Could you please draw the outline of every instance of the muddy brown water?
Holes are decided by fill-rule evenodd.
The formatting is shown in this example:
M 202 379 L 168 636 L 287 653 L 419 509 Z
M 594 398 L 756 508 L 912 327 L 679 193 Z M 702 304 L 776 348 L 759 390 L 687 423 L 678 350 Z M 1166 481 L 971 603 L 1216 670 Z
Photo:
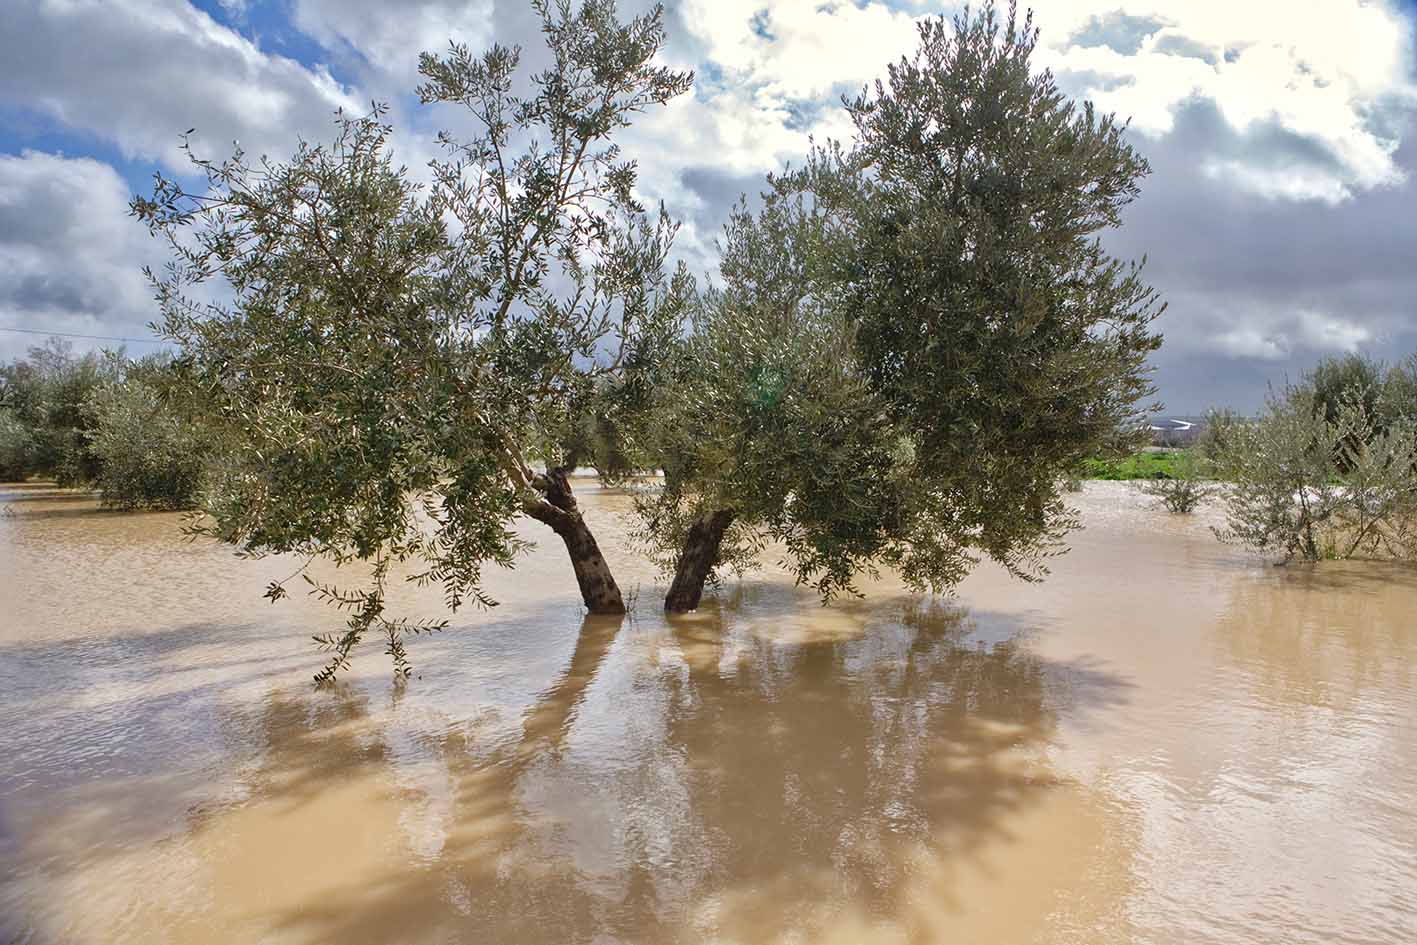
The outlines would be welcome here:
M 1417 942 L 1417 573 L 1396 566 L 1348 565 L 1277 569 L 1211 538 L 1206 515 L 1184 520 L 1151 510 L 1122 484 L 1093 483 L 1077 498 L 1086 526 L 1045 584 L 1025 586 L 985 566 L 949 601 L 911 595 L 887 579 L 865 587 L 866 598 L 823 609 L 771 567 L 722 588 L 698 614 L 668 622 L 657 610 L 663 586 L 623 548 L 625 497 L 581 485 L 592 520 L 637 608 L 626 621 L 582 618 L 569 566 L 548 532 L 516 571 L 491 576 L 500 608 L 457 615 L 454 629 L 411 646 L 417 677 L 396 687 L 377 645 L 369 644 L 336 690 L 316 693 L 308 680 L 321 661 L 307 637 L 336 622 L 314 601 L 263 602 L 264 583 L 292 570 L 285 560 L 240 561 L 216 545 L 183 542 L 178 515 L 97 513 L 91 500 L 35 485 L 0 487 L 0 940 L 27 943 L 1025 943 Z M 437 597 L 400 591 L 403 613 L 438 613 Z

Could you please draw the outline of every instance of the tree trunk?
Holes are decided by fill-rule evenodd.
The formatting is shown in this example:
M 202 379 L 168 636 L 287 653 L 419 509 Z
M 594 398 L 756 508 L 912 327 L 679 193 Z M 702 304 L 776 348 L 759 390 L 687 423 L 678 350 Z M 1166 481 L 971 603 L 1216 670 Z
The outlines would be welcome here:
M 665 611 L 673 613 L 694 611 L 700 604 L 704 585 L 711 571 L 718 563 L 723 536 L 735 517 L 734 510 L 719 510 L 701 516 L 690 528 L 676 563 L 676 573 L 665 600 Z
M 532 484 L 545 498 L 525 503 L 524 508 L 528 515 L 550 526 L 562 539 L 569 555 L 585 606 L 591 614 L 623 614 L 626 610 L 621 593 L 611 571 L 600 550 L 594 536 L 582 517 L 571 489 L 567 467 L 558 467 L 535 477 Z

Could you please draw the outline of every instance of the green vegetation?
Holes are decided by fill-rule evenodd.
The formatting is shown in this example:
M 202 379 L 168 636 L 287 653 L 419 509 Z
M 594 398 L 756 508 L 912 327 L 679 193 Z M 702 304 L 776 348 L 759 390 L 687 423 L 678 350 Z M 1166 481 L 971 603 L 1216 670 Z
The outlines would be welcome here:
M 1298 383 L 1270 393 L 1264 412 L 1256 421 L 1236 427 L 1223 466 L 1234 485 L 1226 493 L 1228 527 L 1216 531 L 1219 538 L 1278 555 L 1284 562 L 1296 557 L 1312 561 L 1328 558 L 1389 557 L 1410 560 L 1417 556 L 1417 415 L 1410 404 L 1383 395 L 1390 377 L 1395 388 L 1406 389 L 1417 361 L 1388 370 L 1368 362 L 1357 370 L 1353 361 L 1324 363 Z
M 1137 481 L 1137 485 L 1142 492 L 1158 500 L 1161 505 L 1173 514 L 1190 514 L 1219 490 L 1220 486 L 1214 479 L 1214 469 L 1205 459 L 1199 450 L 1178 451 L 1174 456 L 1171 471 L 1166 475 Z
M 240 151 L 221 163 L 191 158 L 206 182 L 192 192 L 159 176 L 153 197 L 135 199 L 132 211 L 170 244 L 176 265 L 157 285 L 165 335 L 181 347 L 188 401 L 224 444 L 222 473 L 211 484 L 206 532 L 251 554 L 282 552 L 371 565 L 372 581 L 362 590 L 317 586 L 315 592 L 350 612 L 345 632 L 320 638 L 334 653 L 320 680 L 331 679 L 366 632 L 382 633 L 399 674 L 408 672 L 403 636 L 445 626 L 445 620 L 417 625 L 385 616 L 385 579 L 393 562 L 413 561 L 414 580 L 441 585 L 449 607 L 494 603 L 481 588 L 484 565 L 511 566 L 522 545 L 511 524 L 522 513 L 543 523 L 564 541 L 585 606 L 593 613 L 624 613 L 623 596 L 573 495 L 568 475 L 594 432 L 612 431 L 616 410 L 640 396 L 681 321 L 690 279 L 665 267 L 676 226 L 665 213 L 648 213 L 635 198 L 636 168 L 612 140 L 634 117 L 687 91 L 693 77 L 654 64 L 664 40 L 660 8 L 622 24 L 609 0 L 591 0 L 573 11 L 569 3 L 537 2 L 545 44 L 543 72 L 522 75 L 519 50 L 496 45 L 479 57 L 461 45 L 420 58 L 422 102 L 457 107 L 456 125 L 474 129 L 470 139 L 443 133 L 447 158 L 433 162 L 434 185 L 424 192 L 390 158 L 382 115 L 340 120 L 340 134 L 328 145 L 303 145 L 286 161 L 249 162 Z M 229 304 L 197 305 L 188 286 L 217 279 Z M 280 582 L 267 591 L 274 600 L 287 592 Z
M 69 344 L 53 338 L 41 346 L 30 348 L 28 357 L 0 367 L 0 476 L 13 481 L 39 475 L 55 478 L 63 486 L 89 485 L 98 473 L 99 461 L 91 449 L 88 434 L 93 430 L 93 418 L 86 408 L 95 391 L 110 378 L 116 361 L 94 353 L 75 357 Z
M 85 409 L 93 423 L 88 435 L 89 447 L 98 462 L 93 481 L 106 507 L 127 510 L 143 509 L 176 510 L 194 507 L 205 481 L 208 462 L 213 452 L 206 429 L 171 410 L 164 393 L 171 382 L 171 361 L 161 355 L 134 362 L 120 362 L 112 378 L 94 390 Z
M 210 449 L 199 428 L 175 411 L 164 393 L 173 371 L 169 359 L 159 356 L 132 362 L 119 353 L 74 355 L 69 345 L 55 339 L 31 350 L 28 357 L 0 367 L 0 480 L 21 480 L 34 476 L 53 477 L 61 486 L 97 488 L 104 506 L 122 509 L 186 509 L 196 505 Z
M 1081 478 L 1112 481 L 1175 478 L 1179 475 L 1178 464 L 1186 450 L 1142 450 L 1120 459 L 1106 459 L 1090 458 L 1084 461 L 1081 467 Z
M 1023 579 L 1040 577 L 1074 520 L 1060 493 L 1060 478 L 1091 454 L 1128 443 L 1137 404 L 1151 392 L 1143 360 L 1161 341 L 1149 328 L 1162 307 L 1135 267 L 1106 256 L 1096 237 L 1118 224 L 1148 168 L 1112 119 L 1066 100 L 1048 72 L 1031 69 L 1036 31 L 990 5 L 955 18 L 923 21 L 915 54 L 888 67 L 888 78 L 846 104 L 855 138 L 813 150 L 801 168 L 772 178 L 758 218 L 740 209 L 725 236 L 722 291 L 708 295 L 686 348 L 684 393 L 667 399 L 666 491 L 648 510 L 647 529 L 679 548 L 667 609 L 692 609 L 711 570 L 764 534 L 783 542 L 798 576 L 828 595 L 849 588 L 853 574 L 883 562 L 920 588 L 947 589 L 986 555 Z
M 664 468 L 665 486 L 640 498 L 641 540 L 673 579 L 664 605 L 673 612 L 696 608 L 706 580 L 718 569 L 746 567 L 770 539 L 782 543 L 800 582 L 813 584 L 825 598 L 850 589 L 852 576 L 885 551 L 903 521 L 901 477 L 908 474 L 910 443 L 858 367 L 850 325 L 840 312 L 821 302 L 825 294 L 815 271 L 820 265 L 820 221 L 797 200 L 771 201 L 756 217 L 740 205 L 726 229 L 723 246 L 723 286 L 705 293 L 667 374 L 656 388 L 647 436 Z

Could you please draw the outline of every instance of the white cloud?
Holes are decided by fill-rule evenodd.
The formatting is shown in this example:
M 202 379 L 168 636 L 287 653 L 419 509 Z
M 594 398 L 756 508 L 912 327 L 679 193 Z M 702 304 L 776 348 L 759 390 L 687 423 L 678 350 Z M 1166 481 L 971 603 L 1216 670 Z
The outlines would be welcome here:
M 1381 339 L 1377 327 L 1329 311 L 1307 308 L 1292 309 L 1255 300 L 1246 300 L 1232 305 L 1222 311 L 1214 311 L 1189 326 L 1176 325 L 1175 316 L 1180 313 L 1175 305 L 1161 324 L 1162 330 L 1168 334 L 1168 347 L 1203 354 L 1219 354 L 1227 357 L 1279 361 L 1299 356 L 1331 355 L 1356 352 Z M 1189 328 L 1183 336 L 1172 338 L 1172 328 Z M 1213 305 L 1215 300 L 1207 297 L 1205 304 Z
M 405 0 L 396 4 L 383 0 L 296 0 L 293 10 L 295 25 L 328 48 L 336 48 L 342 44 L 354 50 L 374 68 L 408 84 L 402 91 L 408 93 L 416 79 L 419 52 L 445 50 L 450 40 L 467 44 L 475 50 L 492 42 L 493 0 Z
M 1215 0 L 1130 0 L 1123 16 L 1120 3 L 1064 0 L 1045 6 L 1037 18 L 1044 33 L 1041 60 L 1101 108 L 1132 119 L 1134 129 L 1155 138 L 1171 132 L 1177 111 L 1193 99 L 1210 99 L 1237 133 L 1272 125 L 1312 144 L 1324 157 L 1307 168 L 1272 167 L 1264 154 L 1228 162 L 1229 180 L 1267 197 L 1337 201 L 1358 191 L 1399 183 L 1404 178 L 1395 161 L 1398 131 L 1383 113 L 1409 110 L 1417 101 L 1409 23 L 1392 5 L 1368 0 L 1314 0 L 1304 3 Z
M 177 135 L 195 125 L 198 143 L 208 156 L 223 156 L 237 138 L 251 155 L 289 153 L 298 134 L 327 138 L 335 108 L 364 109 L 362 96 L 351 95 L 324 70 L 268 53 L 182 0 L 136 0 L 121 5 L 103 0 L 23 0 L 6 4 L 6 28 L 0 31 L 0 102 L 46 113 L 69 127 L 115 143 L 128 157 L 160 160 L 174 168 L 184 167 Z
M 697 69 L 698 82 L 693 92 L 642 117 L 624 136 L 627 151 L 641 160 L 643 191 L 686 218 L 704 211 L 704 198 L 684 184 L 683 175 L 691 168 L 709 167 L 722 176 L 758 181 L 745 186 L 752 192 L 762 188 L 764 175 L 805 154 L 811 139 L 848 138 L 852 129 L 838 98 L 883 74 L 886 65 L 915 46 L 915 19 L 876 1 L 860 5 L 842 0 L 814 3 L 797 0 L 687 0 L 676 9 L 676 22 L 689 36 L 672 37 L 674 49 L 689 48 L 698 59 L 670 60 L 673 67 Z M 678 244 L 698 265 L 709 265 L 717 224 L 700 231 L 690 220 L 681 231 Z M 703 215 L 726 219 L 727 204 Z
M 883 74 L 885 66 L 915 46 L 915 18 L 874 1 L 860 5 L 842 0 L 807 2 L 796 0 L 686 0 L 679 12 L 684 23 L 698 36 L 711 60 L 723 69 L 728 84 L 744 83 L 763 89 L 774 99 L 813 99 L 828 95 L 843 86 L 858 86 Z
M 1202 162 L 1202 171 L 1209 178 L 1234 185 L 1264 197 L 1298 200 L 1317 200 L 1332 204 L 1337 204 L 1351 195 L 1349 189 L 1336 175 L 1325 169 L 1300 166 L 1284 166 L 1280 165 L 1260 166 L 1255 161 L 1212 159 Z
M 0 155 L 0 326 L 143 338 L 151 336 L 144 326 L 155 318 L 155 306 L 140 267 L 158 254 L 144 227 L 127 216 L 128 186 L 112 166 L 93 159 L 29 151 L 17 155 Z M 14 357 L 43 338 L 0 331 L 0 358 Z

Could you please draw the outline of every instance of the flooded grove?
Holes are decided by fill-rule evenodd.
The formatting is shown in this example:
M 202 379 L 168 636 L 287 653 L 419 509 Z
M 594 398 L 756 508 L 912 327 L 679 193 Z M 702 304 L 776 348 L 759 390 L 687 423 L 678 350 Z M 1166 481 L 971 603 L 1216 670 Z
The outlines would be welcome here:
M 772 567 L 727 584 L 695 615 L 667 620 L 657 609 L 664 588 L 623 546 L 625 497 L 582 485 L 583 503 L 625 589 L 641 593 L 629 619 L 583 618 L 570 568 L 553 535 L 525 526 L 541 545 L 513 572 L 494 573 L 495 611 L 459 613 L 449 632 L 411 644 L 416 678 L 396 687 L 378 644 L 368 643 L 335 690 L 314 691 L 309 677 L 322 664 L 308 637 L 338 621 L 315 601 L 264 602 L 263 585 L 294 570 L 289 560 L 240 561 L 216 545 L 183 541 L 179 515 L 97 513 L 91 500 L 36 485 L 0 487 L 0 941 L 26 943 L 866 943 L 1409 943 L 1417 940 L 1417 570 L 1367 564 L 1275 568 L 1209 535 L 1215 512 L 1184 519 L 1153 510 L 1121 483 L 1091 483 L 1077 499 L 1086 525 L 1045 584 L 1026 586 L 984 566 L 949 601 L 912 595 L 888 579 L 864 587 L 866 598 L 823 608 Z M 403 590 L 400 613 L 439 614 L 437 595 Z

